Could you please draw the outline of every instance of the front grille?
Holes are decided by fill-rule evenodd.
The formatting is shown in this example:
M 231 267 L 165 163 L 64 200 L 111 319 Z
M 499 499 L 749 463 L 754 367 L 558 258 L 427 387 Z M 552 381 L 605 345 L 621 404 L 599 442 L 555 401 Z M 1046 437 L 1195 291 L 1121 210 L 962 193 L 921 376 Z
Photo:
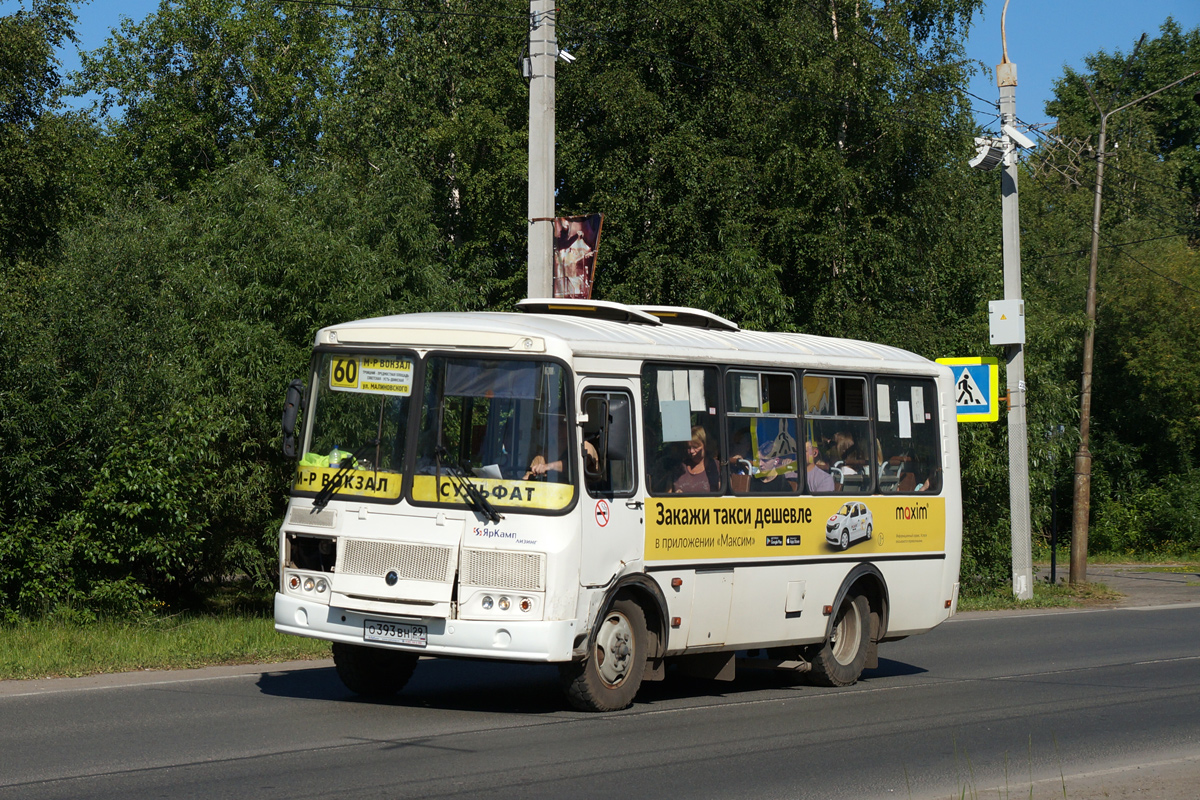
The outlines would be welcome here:
M 463 549 L 460 570 L 460 582 L 465 585 L 501 589 L 533 591 L 544 591 L 545 581 L 543 554 Z
M 453 549 L 449 547 L 359 540 L 343 540 L 343 548 L 338 569 L 338 573 L 368 576 L 382 576 L 393 569 L 402 579 L 444 582 L 452 581 L 453 575 L 451 570 Z

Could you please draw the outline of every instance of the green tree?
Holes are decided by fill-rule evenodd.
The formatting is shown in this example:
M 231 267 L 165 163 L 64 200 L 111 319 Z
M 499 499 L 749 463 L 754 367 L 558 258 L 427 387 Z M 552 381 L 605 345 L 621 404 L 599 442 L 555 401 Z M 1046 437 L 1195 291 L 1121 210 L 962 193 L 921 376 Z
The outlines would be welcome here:
M 81 70 L 74 78 L 74 92 L 100 94 L 95 111 L 108 124 L 107 155 L 114 165 L 113 183 L 122 189 L 150 182 L 161 191 L 181 189 L 247 153 L 253 153 L 282 168 L 319 149 L 329 99 L 338 95 L 344 20 L 336 8 L 320 4 L 276 3 L 240 3 L 233 0 L 163 0 L 157 11 L 140 21 L 124 19 L 120 29 L 97 51 L 81 54 Z
M 467 0 L 410 3 L 403 11 L 354 11 L 348 24 L 350 45 L 344 89 L 338 99 L 328 147 L 369 172 L 381 158 L 407 158 L 430 189 L 427 210 L 444 243 L 439 252 L 445 268 L 478 287 L 471 307 L 506 307 L 524 295 L 527 236 L 526 206 L 528 93 L 515 64 L 528 36 L 528 4 L 515 0 L 492 4 L 485 10 Z
M 86 55 L 73 89 L 98 92 L 101 132 L 76 196 L 104 196 L 104 207 L 66 231 L 41 272 L 24 274 L 0 329 L 26 332 L 0 341 L 11 364 L 0 377 L 0 433 L 13 456 L 1 464 L 0 514 L 12 523 L 0 544 L 0 608 L 30 613 L 67 603 L 125 612 L 153 597 L 186 603 L 231 571 L 268 578 L 289 469 L 277 454 L 279 395 L 287 380 L 302 374 L 315 329 L 339 320 L 424 309 L 504 308 L 525 289 L 527 88 L 515 65 L 528 37 L 527 3 L 511 0 L 482 9 L 466 0 L 424 0 L 400 12 L 294 3 L 244 5 L 225 0 L 165 2 L 144 21 L 128 22 L 96 53 Z M 963 226 L 962 218 L 996 220 L 994 182 L 965 168 L 973 127 L 963 95 L 962 37 L 979 0 L 724 4 L 711 0 L 653 8 L 616 0 L 559 8 L 560 35 L 580 59 L 558 71 L 559 213 L 606 213 L 596 294 L 607 299 L 704 306 L 747 325 L 882 340 L 932 356 L 984 352 L 983 302 L 999 279 L 998 226 Z M 993 479 L 1004 438 L 995 428 L 964 437 L 964 474 L 969 475 L 966 569 L 979 586 L 1001 574 L 1002 483 Z
M 1195 306 L 1200 290 L 1195 219 L 1197 195 L 1192 170 L 1200 138 L 1200 108 L 1191 99 L 1197 85 L 1184 85 L 1143 101 L 1109 118 L 1098 268 L 1098 298 L 1090 449 L 1093 455 L 1092 531 L 1093 549 L 1136 552 L 1181 546 L 1200 537 L 1197 521 L 1167 529 L 1150 510 L 1186 506 L 1182 487 L 1200 485 L 1197 469 L 1200 411 L 1196 394 L 1200 373 L 1192 354 L 1196 345 Z M 1185 33 L 1169 18 L 1156 39 L 1144 40 L 1126 52 L 1091 54 L 1082 73 L 1068 69 L 1055 86 L 1055 98 L 1046 108 L 1059 119 L 1055 136 L 1029 163 L 1022 187 L 1022 217 L 1032 221 L 1023 233 L 1028 317 L 1037 321 L 1030 361 L 1045 364 L 1041 408 L 1032 412 L 1030 425 L 1068 422 L 1076 427 L 1095 175 L 1095 149 L 1099 123 L 1098 102 L 1107 112 L 1200 69 L 1200 28 Z M 1069 467 L 1059 456 L 1059 492 L 1070 494 Z M 1078 441 L 1068 436 L 1070 451 Z
M 0 606 L 32 613 L 66 603 L 125 612 L 152 598 L 190 603 L 232 572 L 272 581 L 274 540 L 290 467 L 278 453 L 280 401 L 286 381 L 303 374 L 315 328 L 338 320 L 461 305 L 470 290 L 437 269 L 435 231 L 424 211 L 423 186 L 407 164 L 381 163 L 379 176 L 364 184 L 346 180 L 347 172 L 327 161 L 298 165 L 289 180 L 254 156 L 217 170 L 205 183 L 169 201 L 146 192 L 131 196 L 65 237 L 62 256 L 27 307 L 5 319 L 29 334 L 6 376 L 1 400 L 19 410 L 28 427 L 4 429 L 15 455 L 0 466 L 10 491 L 0 495 L 4 519 L 14 521 L 0 545 Z
M 977 311 L 977 287 L 987 259 L 979 232 L 947 224 L 984 200 L 983 184 L 961 164 L 973 128 L 960 93 L 965 71 L 960 42 L 975 3 L 710 4 L 565 6 L 562 15 L 564 37 L 581 59 L 559 71 L 560 207 L 608 213 L 598 289 L 617 300 L 697 304 L 758 327 L 883 339 L 941 354 L 946 332 Z
M 66 0 L 32 0 L 30 7 L 0 18 L 0 264 L 39 258 L 47 246 L 55 244 L 61 224 L 90 193 L 78 176 L 81 148 L 91 145 L 91 132 L 86 120 L 79 115 L 63 113 L 59 102 L 60 74 L 55 49 L 74 41 L 75 16 Z

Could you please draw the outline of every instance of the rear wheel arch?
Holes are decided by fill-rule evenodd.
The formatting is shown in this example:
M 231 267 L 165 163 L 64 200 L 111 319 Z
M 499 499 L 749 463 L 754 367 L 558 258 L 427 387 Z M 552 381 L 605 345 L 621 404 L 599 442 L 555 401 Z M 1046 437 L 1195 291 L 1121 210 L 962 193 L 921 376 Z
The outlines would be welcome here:
M 871 640 L 873 645 L 886 636 L 890 609 L 890 596 L 886 580 L 879 568 L 867 561 L 857 565 L 847 574 L 834 598 L 832 605 L 836 612 L 848 595 L 864 595 L 869 603 L 872 618 Z M 826 624 L 826 639 L 830 635 L 833 623 L 832 614 Z

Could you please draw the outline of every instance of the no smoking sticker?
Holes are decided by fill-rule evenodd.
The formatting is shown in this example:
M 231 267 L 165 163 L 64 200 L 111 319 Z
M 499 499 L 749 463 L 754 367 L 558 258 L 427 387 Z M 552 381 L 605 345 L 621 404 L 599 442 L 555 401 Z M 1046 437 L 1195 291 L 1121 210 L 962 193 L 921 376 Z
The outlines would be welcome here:
M 599 527 L 604 527 L 608 524 L 610 517 L 610 509 L 606 500 L 601 499 L 597 501 L 595 509 L 595 516 L 596 522 Z

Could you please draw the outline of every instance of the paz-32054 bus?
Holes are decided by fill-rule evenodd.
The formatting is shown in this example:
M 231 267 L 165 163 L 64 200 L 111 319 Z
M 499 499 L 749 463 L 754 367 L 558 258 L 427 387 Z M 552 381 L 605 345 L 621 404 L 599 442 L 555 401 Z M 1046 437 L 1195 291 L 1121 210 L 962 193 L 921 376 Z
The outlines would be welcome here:
M 856 341 L 744 330 L 726 319 L 695 309 L 527 299 L 516 313 L 430 313 L 354 321 L 318 331 L 309 379 L 290 386 L 284 413 L 284 450 L 299 456 L 292 493 L 280 534 L 281 584 L 274 601 L 277 631 L 330 640 L 338 675 L 353 692 L 381 696 L 401 690 L 423 655 L 558 663 L 571 704 L 592 711 L 628 707 L 643 681 L 663 679 L 667 667 L 716 678 L 733 678 L 737 653 L 829 685 L 848 685 L 876 663 L 879 643 L 930 630 L 955 612 L 961 544 L 961 503 L 954 392 L 949 369 L 897 348 Z

